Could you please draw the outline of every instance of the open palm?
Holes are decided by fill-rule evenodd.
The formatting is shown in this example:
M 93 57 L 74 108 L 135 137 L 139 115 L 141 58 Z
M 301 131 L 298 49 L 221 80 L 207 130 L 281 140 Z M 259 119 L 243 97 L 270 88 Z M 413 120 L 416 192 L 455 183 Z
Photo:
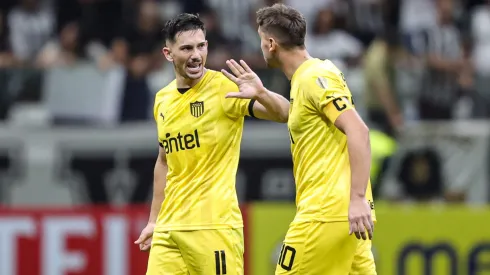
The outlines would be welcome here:
M 236 98 L 253 99 L 257 98 L 258 94 L 264 91 L 265 89 L 259 77 L 250 68 L 243 60 L 240 60 L 240 65 L 234 59 L 225 62 L 233 73 L 231 74 L 225 70 L 222 70 L 222 72 L 225 76 L 236 84 L 239 88 L 239 92 L 231 92 L 226 95 L 227 98 Z

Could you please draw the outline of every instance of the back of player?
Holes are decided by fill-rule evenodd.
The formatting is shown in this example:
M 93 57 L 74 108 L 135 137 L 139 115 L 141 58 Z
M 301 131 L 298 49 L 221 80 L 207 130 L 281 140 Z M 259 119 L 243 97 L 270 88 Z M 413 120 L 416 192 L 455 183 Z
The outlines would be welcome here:
M 276 274 L 353 274 L 372 275 L 376 274 L 374 261 L 371 251 L 371 240 L 359 240 L 353 235 L 348 235 L 349 230 L 348 213 L 350 198 L 351 173 L 346 136 L 334 124 L 336 120 L 343 112 L 354 108 L 352 97 L 341 72 L 329 61 L 310 59 L 302 64 L 294 74 L 291 83 L 291 106 L 288 126 L 290 133 L 295 178 L 297 187 L 296 199 L 297 213 L 287 233 Z M 366 197 L 374 208 L 370 184 L 369 182 Z
M 290 136 L 296 186 L 296 197 L 297 213 L 287 233 L 276 268 L 276 274 L 327 275 L 346 275 L 351 274 L 376 275 L 375 265 L 371 249 L 371 241 L 366 239 L 366 230 L 372 236 L 374 213 L 374 206 L 369 179 L 370 160 L 369 137 L 369 130 L 355 111 L 352 96 L 346 84 L 342 73 L 329 61 L 324 61 L 310 57 L 304 44 L 306 32 L 306 20 L 296 9 L 280 4 L 260 9 L 257 13 L 258 32 L 261 39 L 261 47 L 264 58 L 269 67 L 280 68 L 291 81 L 290 106 L 288 125 Z

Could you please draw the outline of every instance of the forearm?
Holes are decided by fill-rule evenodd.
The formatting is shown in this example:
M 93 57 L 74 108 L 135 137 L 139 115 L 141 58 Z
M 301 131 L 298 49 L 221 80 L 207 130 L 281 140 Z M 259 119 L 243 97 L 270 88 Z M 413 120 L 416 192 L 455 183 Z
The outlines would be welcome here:
M 351 172 L 351 198 L 358 197 L 356 198 L 361 198 L 365 197 L 367 186 L 369 181 L 371 162 L 371 153 L 369 135 L 369 131 L 367 128 L 361 130 L 354 133 L 347 134 L 347 141 L 349 158 L 350 162 Z
M 165 197 L 166 177 L 168 169 L 167 165 L 158 159 L 155 164 L 154 173 L 153 196 L 151 206 L 150 214 L 149 219 L 149 223 L 156 223 L 157 219 L 160 209 Z
M 287 122 L 289 113 L 289 101 L 282 96 L 278 94 L 268 90 L 264 90 L 263 92 L 259 93 L 256 99 L 267 111 L 272 120 L 279 122 Z

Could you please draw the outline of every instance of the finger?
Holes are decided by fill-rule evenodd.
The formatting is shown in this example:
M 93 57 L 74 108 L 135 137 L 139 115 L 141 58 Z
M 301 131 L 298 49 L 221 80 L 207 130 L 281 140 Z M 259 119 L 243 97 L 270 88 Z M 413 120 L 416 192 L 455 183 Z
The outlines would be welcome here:
M 362 227 L 362 222 L 361 222 L 357 220 L 355 224 L 355 233 L 356 237 L 360 240 L 360 239 L 364 239 L 366 238 L 365 234 L 365 230 L 363 226 Z
M 240 60 L 240 63 L 246 72 L 250 73 L 254 73 L 253 72 L 246 62 L 242 60 Z
M 143 244 L 141 245 L 140 246 L 140 250 L 143 251 L 149 251 L 151 247 L 151 244 Z
M 240 74 L 236 76 L 238 76 L 246 73 L 244 68 L 234 60 L 232 60 L 234 59 L 230 60 L 230 62 L 233 66 L 239 73 Z
M 366 218 L 364 223 L 367 230 L 368 236 L 370 240 L 372 239 L 373 235 L 373 230 L 374 226 L 371 219 L 368 217 Z
M 369 240 L 370 239 L 372 239 L 372 229 L 371 224 L 369 220 L 371 218 L 367 217 L 364 217 L 361 222 L 362 235 L 364 240 L 366 240 L 366 232 L 367 230 Z
M 139 237 L 135 242 L 135 244 L 141 244 L 143 243 L 151 237 L 151 234 L 141 233 Z
M 241 75 L 240 71 L 235 67 L 234 63 L 236 64 L 236 62 L 235 62 L 231 62 L 235 60 L 227 60 L 226 63 L 229 68 L 233 73 L 236 77 L 240 77 Z
M 349 221 L 349 235 L 352 235 L 353 231 L 354 233 L 353 228 L 353 222 L 351 221 Z
M 362 239 L 365 240 L 367 239 L 365 229 L 361 228 L 360 232 L 359 232 L 361 236 Z
M 237 84 L 238 79 L 233 75 L 226 71 L 227 70 L 222 69 L 221 72 L 230 80 L 236 84 Z
M 144 236 L 142 235 L 140 235 L 138 239 L 133 243 L 138 244 L 140 244 L 141 245 L 144 240 Z
M 359 231 L 360 231 L 358 226 L 357 221 L 353 220 L 355 221 L 352 221 L 352 234 L 353 232 L 355 236 L 356 234 L 356 238 L 359 239 L 361 238 L 361 234 L 360 236 Z
M 245 98 L 242 93 L 238 92 L 231 92 L 233 93 L 229 93 L 224 97 L 227 98 Z

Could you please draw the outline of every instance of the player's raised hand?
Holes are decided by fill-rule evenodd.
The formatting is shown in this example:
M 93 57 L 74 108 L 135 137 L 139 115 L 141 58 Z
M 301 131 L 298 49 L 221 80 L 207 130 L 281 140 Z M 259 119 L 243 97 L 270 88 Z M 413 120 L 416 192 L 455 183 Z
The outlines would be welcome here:
M 371 215 L 371 208 L 366 198 L 354 198 L 350 200 L 348 220 L 349 218 L 349 235 L 354 233 L 357 239 L 361 239 L 366 240 L 367 238 L 372 239 L 373 235 L 374 225 Z M 368 232 L 368 236 L 366 236 L 366 231 Z
M 152 236 L 154 231 L 155 225 L 156 224 L 153 224 L 149 223 L 142 231 L 139 237 L 134 243 L 139 245 L 140 250 L 143 251 L 149 251 L 151 247 Z
M 225 70 L 220 70 L 225 76 L 236 84 L 239 88 L 239 92 L 232 92 L 227 94 L 225 98 L 235 98 L 256 99 L 260 93 L 266 91 L 260 79 L 255 72 L 252 71 L 245 61 L 241 60 L 239 65 L 235 60 L 231 59 L 226 61 L 227 66 L 229 67 L 233 74 L 231 74 Z

